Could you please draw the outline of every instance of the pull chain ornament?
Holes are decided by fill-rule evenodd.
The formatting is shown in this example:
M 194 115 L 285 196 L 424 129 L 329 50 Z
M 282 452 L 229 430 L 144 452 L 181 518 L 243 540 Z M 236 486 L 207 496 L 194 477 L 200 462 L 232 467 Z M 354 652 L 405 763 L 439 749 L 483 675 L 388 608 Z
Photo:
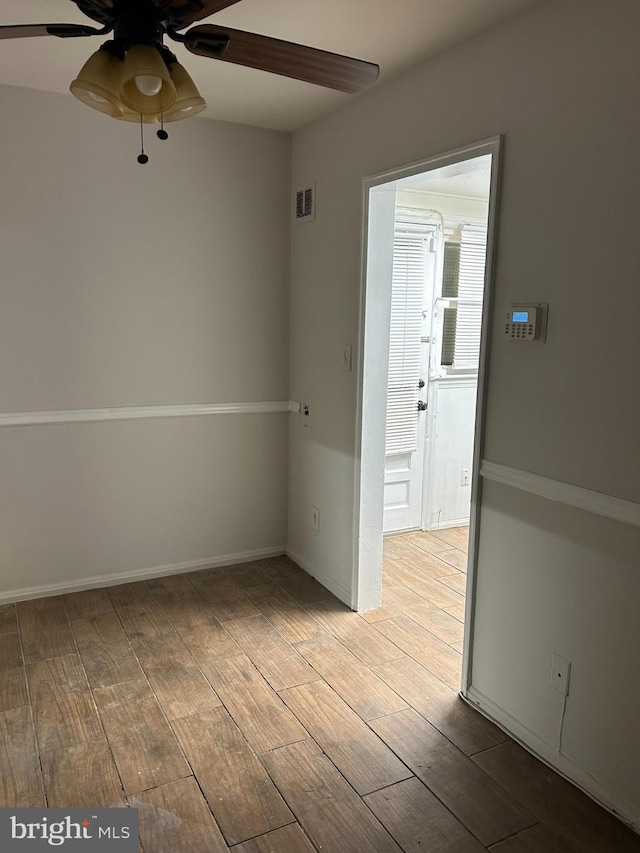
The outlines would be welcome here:
M 141 144 L 141 153 L 137 159 L 138 163 L 143 164 L 148 163 L 149 159 L 148 155 L 144 152 L 144 141 L 143 120 L 143 116 L 144 115 L 140 114 L 140 122 Z
M 160 140 L 165 141 L 170 137 L 167 132 L 164 128 L 164 117 L 161 113 L 161 128 L 157 132 L 157 136 Z

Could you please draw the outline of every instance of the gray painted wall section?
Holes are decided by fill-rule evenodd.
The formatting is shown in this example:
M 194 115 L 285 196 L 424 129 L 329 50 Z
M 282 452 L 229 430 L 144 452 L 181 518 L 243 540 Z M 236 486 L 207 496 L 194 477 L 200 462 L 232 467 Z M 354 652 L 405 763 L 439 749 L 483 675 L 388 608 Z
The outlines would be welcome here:
M 197 119 L 170 127 L 170 141 L 159 143 L 150 127 L 146 142 L 150 164 L 138 166 L 139 129 L 133 124 L 115 122 L 66 96 L 1 87 L 0 254 L 2 261 L 0 328 L 0 413 L 288 400 L 289 203 L 290 135 Z M 92 582 L 101 584 L 125 572 L 147 572 L 286 546 L 287 413 L 226 415 L 12 427 L 0 429 L 0 596 Z
M 314 574 L 334 589 L 349 588 L 352 551 L 357 375 L 342 371 L 342 345 L 357 336 L 363 178 L 503 133 L 505 141 L 485 453 L 486 459 L 640 503 L 637 439 L 640 404 L 637 379 L 640 339 L 635 327 L 640 311 L 640 242 L 633 236 L 640 193 L 637 153 L 640 121 L 635 105 L 640 68 L 637 40 L 640 6 L 633 0 L 602 3 L 559 0 L 546 2 L 376 90 L 294 136 L 293 184 L 317 183 L 317 221 L 293 229 L 290 398 L 313 395 L 314 421 L 311 431 L 291 422 L 289 543 Z M 640 826 L 637 757 L 640 752 L 640 689 L 635 678 L 640 630 L 629 603 L 640 598 L 638 530 L 538 498 L 521 497 L 508 486 L 492 483 L 484 489 L 478 571 L 478 602 L 472 686 L 490 711 L 539 754 Z M 502 340 L 501 325 L 509 303 L 532 300 L 550 303 L 548 342 L 543 346 L 517 346 Z M 573 661 L 572 678 L 559 754 L 560 696 L 548 683 L 553 649 Z M 310 529 L 309 506 L 320 507 L 324 523 L 319 535 Z

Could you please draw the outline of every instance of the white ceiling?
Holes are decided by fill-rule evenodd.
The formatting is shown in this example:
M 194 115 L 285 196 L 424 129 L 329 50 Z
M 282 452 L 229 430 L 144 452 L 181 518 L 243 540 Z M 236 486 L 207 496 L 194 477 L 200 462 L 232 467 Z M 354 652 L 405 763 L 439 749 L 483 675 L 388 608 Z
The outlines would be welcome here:
M 488 201 L 490 190 L 491 168 L 491 155 L 485 155 L 463 161 L 398 180 L 388 185 L 400 191 L 407 190 L 418 191 L 431 194 L 451 196 Z
M 403 71 L 537 2 L 537 0 L 244 0 L 206 20 L 372 61 L 382 66 L 378 86 Z M 295 130 L 356 97 L 290 79 L 193 55 L 175 42 L 169 44 L 191 74 L 209 105 L 204 117 L 281 130 Z M 0 84 L 64 92 L 86 59 L 100 45 L 101 39 L 30 38 L 0 41 Z M 0 25 L 26 23 L 91 23 L 70 0 L 0 0 Z

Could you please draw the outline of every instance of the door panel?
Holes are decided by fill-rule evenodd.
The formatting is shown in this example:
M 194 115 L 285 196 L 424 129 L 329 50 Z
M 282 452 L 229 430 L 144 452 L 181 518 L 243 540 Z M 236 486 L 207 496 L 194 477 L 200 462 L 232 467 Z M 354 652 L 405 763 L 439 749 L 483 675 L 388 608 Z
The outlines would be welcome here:
M 421 524 L 422 503 L 421 499 L 422 485 L 423 453 L 418 450 L 411 453 L 387 456 L 384 490 L 385 532 L 390 532 L 398 530 L 419 528 Z
M 394 246 L 387 412 L 384 503 L 384 533 L 421 527 L 426 413 L 419 409 L 419 400 L 426 400 L 428 387 L 419 387 L 420 380 L 427 381 L 433 288 L 436 268 L 436 227 L 423 225 L 419 229 L 397 222 Z

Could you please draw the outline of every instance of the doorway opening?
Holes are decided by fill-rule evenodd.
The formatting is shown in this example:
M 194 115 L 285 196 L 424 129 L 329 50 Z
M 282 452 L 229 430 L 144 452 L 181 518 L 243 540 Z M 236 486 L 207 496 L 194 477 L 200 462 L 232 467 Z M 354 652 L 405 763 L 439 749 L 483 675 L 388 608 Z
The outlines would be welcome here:
M 366 179 L 359 418 L 360 452 L 356 486 L 357 506 L 355 554 L 354 609 L 364 610 L 379 606 L 381 598 L 383 536 L 417 533 L 465 540 L 469 531 L 469 570 L 467 616 L 472 615 L 481 450 L 484 420 L 484 386 L 488 353 L 487 328 L 490 309 L 500 138 L 493 139 Z M 466 619 L 465 648 L 473 619 Z
M 391 182 L 395 195 L 395 202 L 385 446 L 384 534 L 465 527 L 470 522 L 471 478 L 484 285 L 491 165 L 491 155 L 485 155 Z M 387 192 L 388 183 L 372 188 L 371 193 Z

